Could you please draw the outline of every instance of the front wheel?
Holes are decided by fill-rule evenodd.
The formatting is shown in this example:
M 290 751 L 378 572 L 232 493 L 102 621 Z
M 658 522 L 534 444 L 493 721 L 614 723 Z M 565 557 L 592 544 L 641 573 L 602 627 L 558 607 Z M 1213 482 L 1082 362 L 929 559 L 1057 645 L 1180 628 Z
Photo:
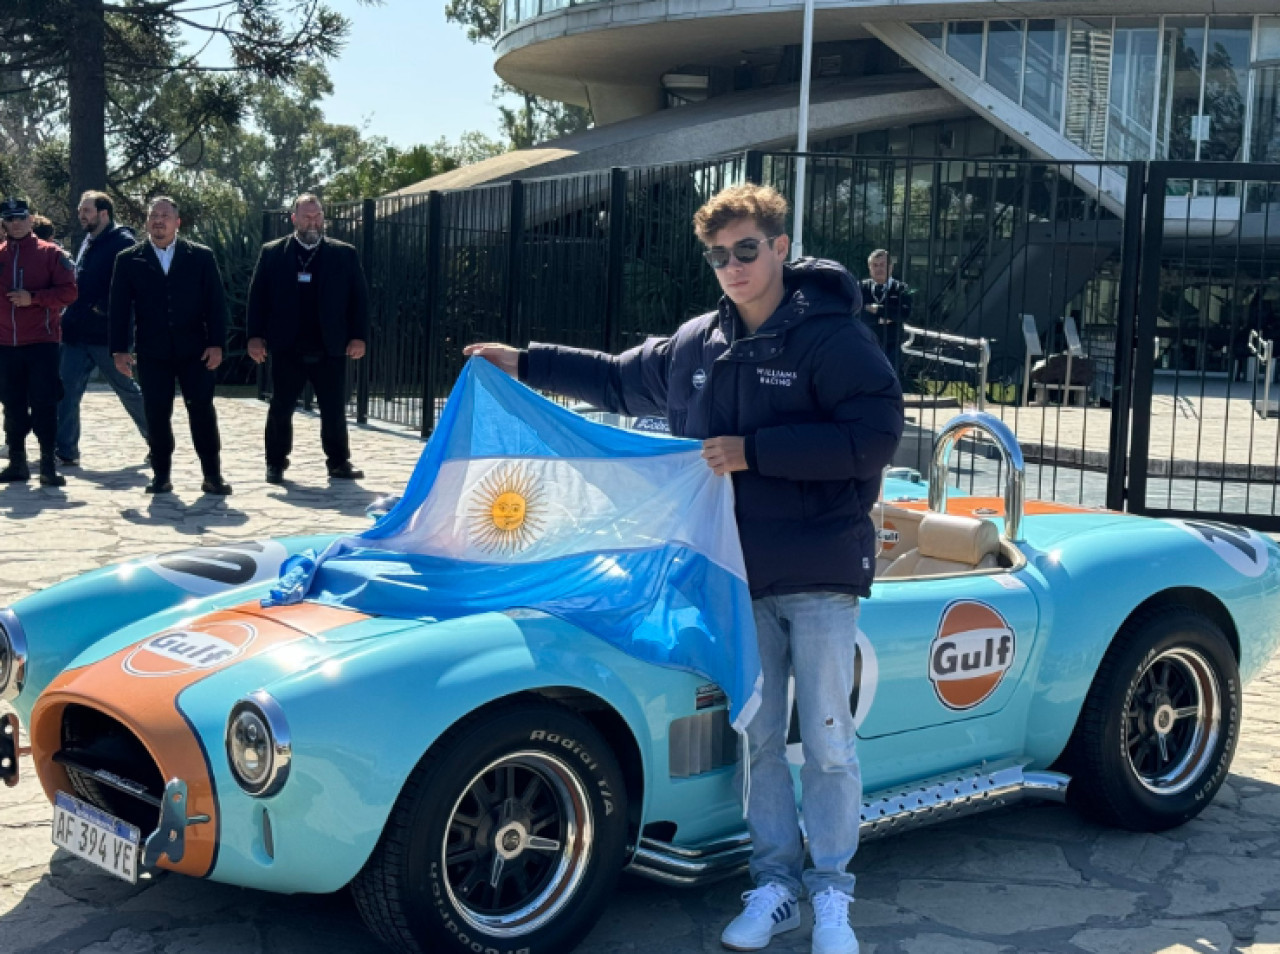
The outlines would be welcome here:
M 435 745 L 407 781 L 375 852 L 351 886 L 366 925 L 384 942 L 409 954 L 486 951 L 526 951 L 530 954 L 563 954 L 588 932 L 604 908 L 625 857 L 627 807 L 622 773 L 606 742 L 591 725 L 575 713 L 552 703 L 532 702 L 489 709 L 463 721 Z
M 1186 606 L 1171 606 L 1142 614 L 1125 625 L 1106 654 L 1088 694 L 1064 761 L 1072 774 L 1067 799 L 1099 822 L 1135 831 L 1161 831 L 1187 822 L 1207 806 L 1226 778 L 1238 737 L 1241 712 L 1241 691 L 1236 659 L 1219 625 Z

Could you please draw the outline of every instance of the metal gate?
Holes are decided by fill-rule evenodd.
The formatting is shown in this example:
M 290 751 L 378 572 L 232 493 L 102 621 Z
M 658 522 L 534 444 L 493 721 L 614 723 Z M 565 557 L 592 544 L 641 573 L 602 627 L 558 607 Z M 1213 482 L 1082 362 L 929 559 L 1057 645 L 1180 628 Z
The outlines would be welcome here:
M 1280 164 L 1161 162 L 1148 166 L 1134 363 L 1127 504 L 1130 511 L 1156 516 L 1196 516 L 1221 519 L 1265 530 L 1280 530 L 1280 422 L 1277 417 L 1272 344 L 1280 334 Z

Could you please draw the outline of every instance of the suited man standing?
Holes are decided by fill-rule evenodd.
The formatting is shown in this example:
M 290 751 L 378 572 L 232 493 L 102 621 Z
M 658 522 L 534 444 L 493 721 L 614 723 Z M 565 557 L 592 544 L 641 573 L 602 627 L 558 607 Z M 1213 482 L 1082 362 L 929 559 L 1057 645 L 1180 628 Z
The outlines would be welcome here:
M 153 494 L 172 492 L 171 469 L 174 441 L 171 421 L 175 383 L 181 387 L 193 443 L 203 471 L 202 492 L 227 496 L 233 489 L 220 475 L 220 440 L 214 404 L 215 370 L 222 361 L 228 312 L 219 271 L 211 249 L 178 237 L 181 222 L 177 203 L 169 197 L 157 197 L 150 202 L 146 226 L 148 239 L 121 252 L 116 259 L 110 293 L 109 345 L 117 368 L 123 375 L 135 372 L 142 391 L 154 475 L 145 492 Z
M 272 394 L 265 431 L 266 481 L 282 484 L 293 442 L 292 416 L 306 383 L 311 382 L 321 414 L 321 442 L 330 478 L 357 479 L 365 476 L 351 464 L 346 419 L 346 358 L 358 360 L 365 355 L 368 329 L 366 281 L 354 246 L 325 237 L 323 205 L 315 195 L 305 194 L 295 199 L 291 220 L 296 230 L 289 236 L 264 244 L 251 281 L 248 304 L 248 353 L 255 362 L 264 362 L 270 350 Z
M 887 249 L 877 249 L 868 256 L 868 270 L 870 277 L 860 283 L 863 305 L 861 316 L 870 329 L 897 372 L 900 364 L 903 325 L 909 322 L 911 314 L 911 291 L 905 283 L 892 276 L 892 261 Z

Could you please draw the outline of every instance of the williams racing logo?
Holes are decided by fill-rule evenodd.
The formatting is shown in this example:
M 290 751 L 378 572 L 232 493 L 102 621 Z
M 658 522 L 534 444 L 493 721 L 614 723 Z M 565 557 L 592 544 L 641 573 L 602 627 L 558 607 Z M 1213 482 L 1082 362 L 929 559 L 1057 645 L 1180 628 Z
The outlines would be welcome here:
M 257 637 L 257 631 L 252 625 L 236 622 L 210 622 L 202 624 L 204 631 L 186 630 L 172 630 L 153 637 L 140 644 L 124 659 L 122 666 L 125 672 L 138 677 L 160 677 L 181 675 L 196 671 L 218 668 L 243 654 Z
M 971 601 L 957 601 L 947 608 L 940 622 L 937 636 L 930 647 L 929 676 L 940 701 L 951 710 L 965 710 L 977 706 L 993 694 L 1014 662 L 1016 650 L 1015 634 L 1003 617 L 993 608 L 985 604 Z

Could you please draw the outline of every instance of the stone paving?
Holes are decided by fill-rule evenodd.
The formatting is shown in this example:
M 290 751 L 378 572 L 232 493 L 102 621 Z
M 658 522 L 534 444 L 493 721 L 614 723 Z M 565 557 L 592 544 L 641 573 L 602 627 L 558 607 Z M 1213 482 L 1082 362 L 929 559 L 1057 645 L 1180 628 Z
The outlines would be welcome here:
M 1060 806 L 1042 805 L 1007 810 L 867 845 L 853 864 L 860 881 L 852 916 L 866 954 L 1137 954 L 1280 953 L 1280 667 L 1278 660 L 1246 692 L 1244 729 L 1230 781 L 1199 819 L 1162 835 L 1138 835 L 1099 829 Z M 279 534 L 364 526 L 363 507 L 381 493 L 400 490 L 422 444 L 407 431 L 352 429 L 354 456 L 369 476 L 355 484 L 329 484 L 322 465 L 316 419 L 300 415 L 291 484 L 280 488 L 264 484 L 260 450 L 264 409 L 254 401 L 219 400 L 228 479 L 236 490 L 227 500 L 200 496 L 198 470 L 188 442 L 180 437 L 172 498 L 154 500 L 142 494 L 144 447 L 110 394 L 92 393 L 86 399 L 85 464 L 61 491 L 21 485 L 0 490 L 0 604 L 94 567 L 153 551 Z M 164 874 L 130 887 L 50 846 L 50 810 L 25 761 L 23 783 L 0 791 L 0 953 L 13 954 L 369 954 L 384 950 L 367 935 L 347 894 L 284 897 Z M 698 890 L 678 890 L 627 877 L 580 952 L 589 954 L 716 952 L 721 926 L 736 912 L 744 877 Z M 808 952 L 808 915 L 803 929 L 776 940 L 770 951 Z

